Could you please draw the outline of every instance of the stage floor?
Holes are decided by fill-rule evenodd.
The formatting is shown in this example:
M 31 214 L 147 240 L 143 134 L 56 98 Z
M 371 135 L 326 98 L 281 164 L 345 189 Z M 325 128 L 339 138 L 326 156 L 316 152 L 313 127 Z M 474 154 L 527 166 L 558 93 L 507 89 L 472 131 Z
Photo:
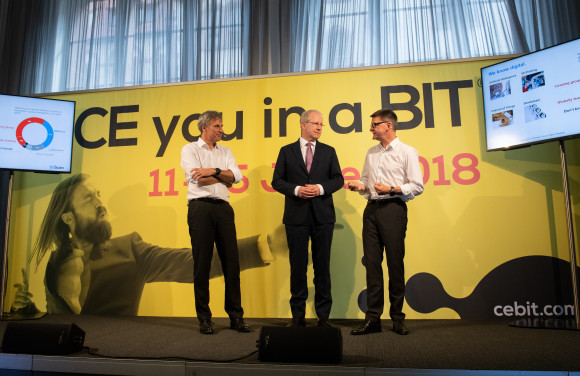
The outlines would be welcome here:
M 462 375 L 481 375 L 569 375 L 580 376 L 580 332 L 569 330 L 515 328 L 505 321 L 445 320 L 406 320 L 411 334 L 400 336 L 391 331 L 391 320 L 383 320 L 383 332 L 362 336 L 351 336 L 349 331 L 360 324 L 360 320 L 332 320 L 336 327 L 340 328 L 343 338 L 343 356 L 340 365 L 288 364 L 259 362 L 256 344 L 262 326 L 284 326 L 289 319 L 269 319 L 245 318 L 253 332 L 238 333 L 228 328 L 229 320 L 225 318 L 214 318 L 216 333 L 210 336 L 199 334 L 197 319 L 173 317 L 109 317 L 65 315 L 48 315 L 38 320 L 17 321 L 21 323 L 74 323 L 86 333 L 83 350 L 67 356 L 0 354 L 0 375 L 53 375 L 65 373 L 103 375 L 186 375 L 190 376 L 221 375 L 292 375 L 298 373 L 322 375 Z M 10 321 L 0 321 L 0 334 L 3 338 L 6 326 Z M 315 320 L 307 320 L 308 324 L 314 326 Z

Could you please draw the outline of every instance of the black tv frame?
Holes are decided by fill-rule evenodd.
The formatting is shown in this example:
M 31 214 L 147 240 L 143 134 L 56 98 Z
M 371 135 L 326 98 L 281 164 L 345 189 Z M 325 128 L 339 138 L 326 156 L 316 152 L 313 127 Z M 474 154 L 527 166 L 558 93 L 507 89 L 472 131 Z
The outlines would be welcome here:
M 540 140 L 517 144 L 506 147 L 492 148 L 491 150 L 488 145 L 488 135 L 487 112 L 485 100 L 483 101 L 484 117 L 484 124 L 486 147 L 486 151 L 501 151 L 517 149 L 550 142 L 562 140 L 561 141 L 578 138 L 580 137 L 580 123 L 578 126 L 578 132 L 574 134 L 564 136 L 544 138 Z M 553 46 L 531 52 L 507 59 L 501 62 L 482 67 L 480 69 L 482 93 L 484 97 L 489 94 L 489 87 L 483 84 L 483 70 L 498 65 L 502 65 L 511 62 L 515 64 L 518 59 L 523 59 L 528 56 L 544 52 L 561 46 L 569 43 L 580 42 L 580 38 L 576 38 Z M 579 63 L 580 65 L 580 49 L 578 52 Z M 580 84 L 577 84 L 579 88 L 580 91 Z
M 0 160 L 0 170 L 30 172 L 52 174 L 70 173 L 72 170 L 72 166 L 74 146 L 74 129 L 75 123 L 76 105 L 76 101 L 72 100 L 57 99 L 31 96 L 21 95 L 6 94 L 0 93 L 0 96 L 14 97 L 23 98 L 27 98 L 45 101 L 48 102 L 64 102 L 73 103 L 73 107 L 72 111 L 73 115 L 71 127 L 70 132 L 70 159 L 68 162 L 68 170 L 55 170 L 37 169 L 33 169 L 15 168 L 7 166 L 3 166 Z

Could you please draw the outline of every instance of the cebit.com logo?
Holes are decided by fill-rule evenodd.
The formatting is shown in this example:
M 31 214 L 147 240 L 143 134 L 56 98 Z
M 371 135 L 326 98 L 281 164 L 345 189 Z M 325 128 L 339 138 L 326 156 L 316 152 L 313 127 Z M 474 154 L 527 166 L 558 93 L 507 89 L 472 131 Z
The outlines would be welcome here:
M 542 308 L 535 303 L 527 301 L 525 305 L 520 304 L 515 300 L 513 305 L 498 305 L 494 307 L 493 311 L 496 316 L 500 317 L 504 316 L 508 317 L 515 316 L 541 317 L 542 316 L 550 317 L 555 316 L 569 316 L 574 315 L 574 305 L 546 305 Z

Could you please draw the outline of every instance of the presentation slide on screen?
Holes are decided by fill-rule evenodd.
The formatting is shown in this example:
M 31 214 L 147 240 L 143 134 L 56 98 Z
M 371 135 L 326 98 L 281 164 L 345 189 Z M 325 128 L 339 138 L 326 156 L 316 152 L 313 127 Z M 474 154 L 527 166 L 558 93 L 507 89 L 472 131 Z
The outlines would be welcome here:
M 487 149 L 492 150 L 537 143 L 547 140 L 573 136 L 580 133 L 580 39 L 487 67 L 482 69 L 482 80 L 486 121 Z
M 72 144 L 72 136 L 74 121 L 74 102 L 36 98 L 0 95 L 0 153 L 0 168 L 5 169 L 62 172 L 70 172 Z

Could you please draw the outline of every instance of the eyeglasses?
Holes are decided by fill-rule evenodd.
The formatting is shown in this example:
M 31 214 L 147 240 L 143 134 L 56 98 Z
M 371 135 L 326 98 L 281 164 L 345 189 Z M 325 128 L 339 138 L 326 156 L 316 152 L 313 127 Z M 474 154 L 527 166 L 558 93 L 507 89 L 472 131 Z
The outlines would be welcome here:
M 307 123 L 314 124 L 312 125 L 323 127 L 324 125 L 323 123 L 315 122 L 307 121 Z
M 382 122 L 377 122 L 375 123 L 371 122 L 371 128 L 373 129 L 380 125 L 384 123 L 388 123 L 391 121 L 380 121 Z

